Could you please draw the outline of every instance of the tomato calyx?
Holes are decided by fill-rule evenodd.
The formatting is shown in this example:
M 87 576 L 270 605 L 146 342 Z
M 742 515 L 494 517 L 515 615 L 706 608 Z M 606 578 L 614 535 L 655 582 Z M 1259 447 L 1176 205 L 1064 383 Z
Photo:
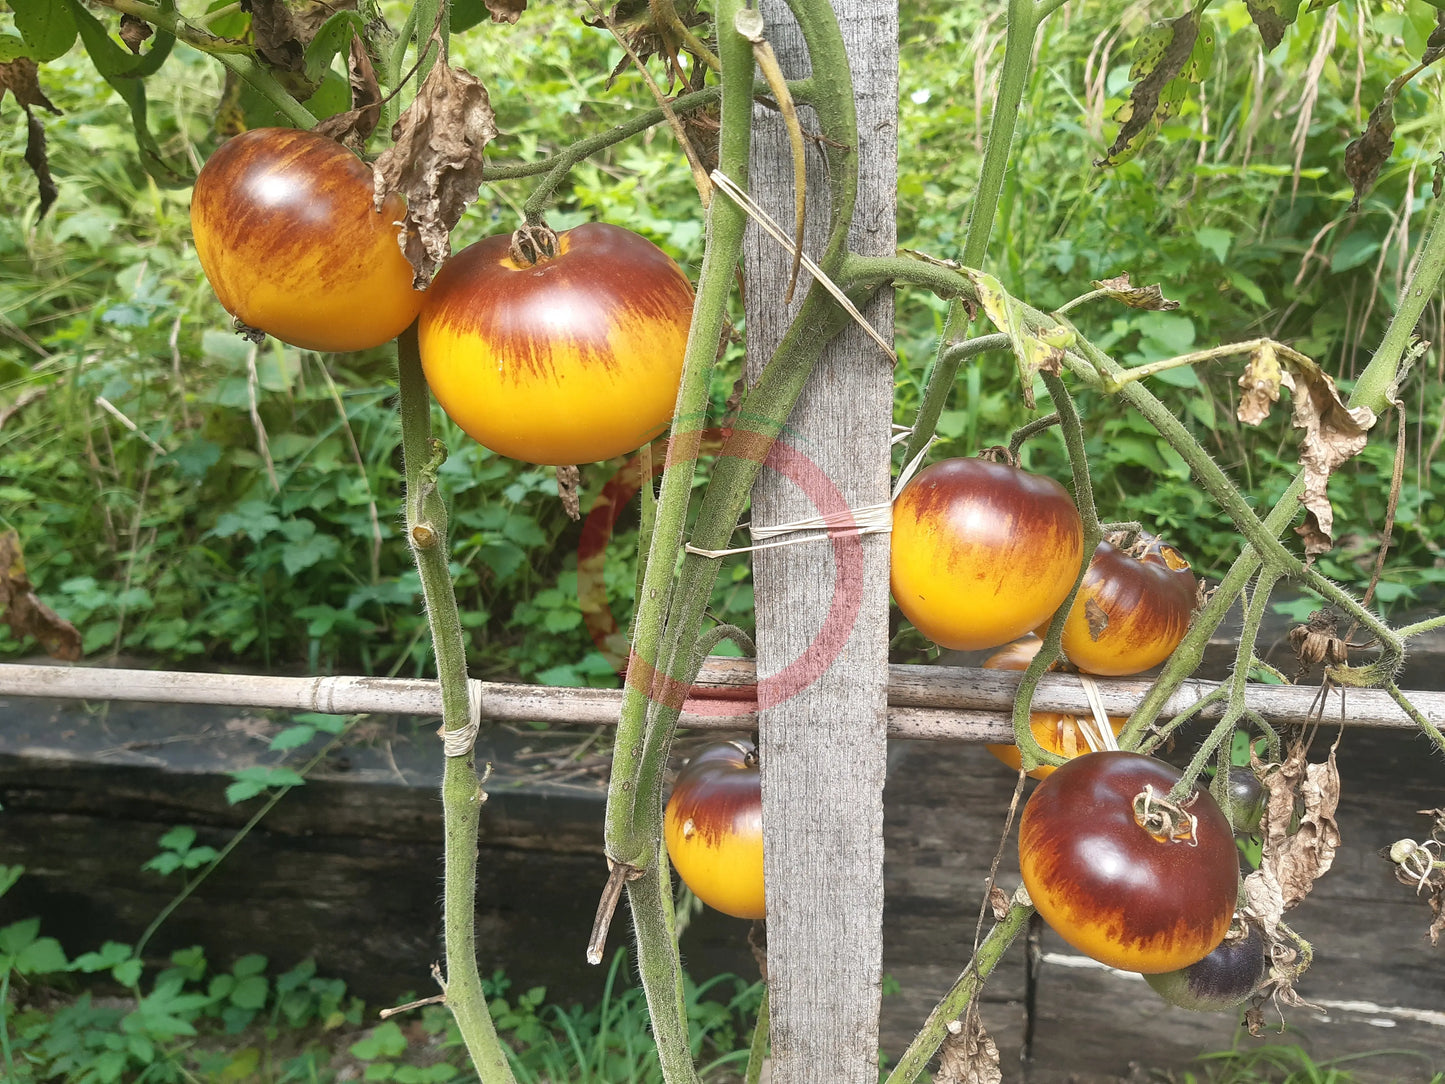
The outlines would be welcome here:
M 554 258 L 558 250 L 557 234 L 543 223 L 525 223 L 512 234 L 509 250 L 510 257 L 518 267 L 534 266 L 538 263 Z
M 237 316 L 232 322 L 233 331 L 247 341 L 255 345 L 262 345 L 266 339 L 267 333 L 263 330 L 246 323 Z
M 989 462 L 1001 463 L 1016 469 L 1020 469 L 1020 459 L 1016 452 L 1008 446 L 996 445 L 983 448 L 976 454 L 975 458 Z
M 1182 803 L 1155 794 L 1152 785 L 1147 784 L 1133 799 L 1133 813 L 1135 822 L 1159 842 L 1185 842 L 1192 846 L 1198 846 L 1198 819 L 1187 808 L 1194 803 L 1194 795 L 1186 802 Z

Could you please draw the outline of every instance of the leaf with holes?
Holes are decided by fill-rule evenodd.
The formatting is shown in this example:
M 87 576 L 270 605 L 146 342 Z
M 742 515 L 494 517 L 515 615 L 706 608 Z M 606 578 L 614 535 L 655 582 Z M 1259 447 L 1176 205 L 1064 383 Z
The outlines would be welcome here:
M 1162 287 L 1158 284 L 1143 286 L 1135 286 L 1130 281 L 1129 273 L 1125 272 L 1117 277 L 1105 280 L 1096 280 L 1091 283 L 1095 289 L 1103 292 L 1108 297 L 1129 307 L 1149 311 L 1171 311 L 1180 308 L 1180 302 L 1167 299 L 1162 295 Z
M 1105 157 L 1096 161 L 1096 165 L 1113 166 L 1129 160 L 1140 150 L 1149 135 L 1175 114 L 1192 88 L 1200 83 L 1212 60 L 1214 45 L 1213 32 L 1201 27 L 1199 11 L 1192 11 L 1177 18 L 1151 24 L 1141 35 L 1136 44 L 1130 77 L 1135 83 L 1130 99 L 1113 114 L 1121 128 Z

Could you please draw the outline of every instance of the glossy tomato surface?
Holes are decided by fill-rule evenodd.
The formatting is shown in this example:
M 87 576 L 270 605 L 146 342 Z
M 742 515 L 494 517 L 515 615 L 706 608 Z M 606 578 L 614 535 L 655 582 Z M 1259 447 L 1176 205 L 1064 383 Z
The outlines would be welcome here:
M 1165 1000 L 1179 1007 L 1199 1012 L 1226 1012 L 1235 1009 L 1249 997 L 1263 980 L 1267 962 L 1264 934 L 1252 923 L 1244 923 L 1230 934 L 1222 943 L 1199 961 L 1179 970 L 1143 976 L 1147 983 Z
M 1196 605 L 1198 587 L 1188 562 L 1171 546 L 1155 544 L 1138 559 L 1104 540 L 1098 545 L 1062 632 L 1062 647 L 1066 657 L 1082 671 L 1102 676 L 1121 676 L 1139 673 L 1166 660 L 1186 634 Z
M 1033 712 L 1030 717 L 1030 725 L 1035 741 L 1044 749 L 1072 759 L 1092 749 L 1075 716 L 1052 712 Z M 1031 635 L 1008 645 L 984 661 L 983 668 L 1020 671 L 1027 668 L 1042 646 L 1042 640 Z M 1016 744 L 986 744 L 988 751 L 1016 772 L 1021 765 L 1021 752 Z M 1041 779 L 1053 773 L 1055 765 L 1041 765 L 1028 773 L 1029 778 Z M 1109 722 L 1116 737 L 1128 721 L 1122 717 L 1110 717 Z
M 469 246 L 446 263 L 429 287 L 418 327 L 423 366 L 431 391 L 455 423 L 476 441 L 501 454 L 533 463 L 557 465 L 591 462 L 630 452 L 663 432 L 674 410 L 691 317 L 693 293 L 685 274 L 665 253 L 641 236 L 608 223 L 592 223 L 558 234 L 556 255 L 531 264 L 513 258 L 510 235 L 491 236 Z
M 979 650 L 1000 646 L 1047 621 L 1070 593 L 1083 559 L 1082 521 L 1071 497 L 1058 481 L 976 457 L 945 460 L 924 469 L 905 486 L 895 502 L 891 540 L 891 588 L 900 610 L 926 637 L 945 648 Z
M 745 740 L 711 745 L 688 761 L 678 775 L 665 811 L 664 832 L 669 858 L 684 883 L 707 905 L 735 917 L 757 919 L 765 916 L 761 783 L 755 747 Z
M 211 155 L 197 177 L 190 209 L 198 260 L 224 308 L 243 323 L 300 348 L 343 352 L 377 346 L 395 337 L 415 320 L 424 294 L 412 289 L 413 270 L 399 248 L 400 225 L 406 209 L 400 196 L 389 196 L 380 213 L 374 210 L 372 169 L 348 149 L 329 138 L 296 129 L 267 128 L 250 130 L 227 141 Z
M 1027 802 L 1020 821 L 1019 854 L 1024 884 L 1040 914 L 1065 941 L 1087 956 L 1114 967 L 1147 974 L 1177 970 L 1206 957 L 1226 936 L 1236 904 L 1239 875 L 1232 828 L 1208 792 L 1196 787 L 1183 807 L 1195 820 L 1180 820 L 1181 836 L 1164 839 L 1140 822 L 1135 803 L 1152 788 L 1152 810 L 1181 778 L 1177 768 L 1133 752 L 1109 751 L 1086 754 L 1066 763 L 1039 784 Z

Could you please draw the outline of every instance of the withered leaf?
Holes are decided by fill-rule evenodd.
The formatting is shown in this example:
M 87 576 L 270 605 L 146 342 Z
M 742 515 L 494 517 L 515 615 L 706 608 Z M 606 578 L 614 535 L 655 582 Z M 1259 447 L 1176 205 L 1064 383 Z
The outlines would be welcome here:
M 963 1018 L 950 1024 L 949 1033 L 942 1043 L 939 1053 L 939 1068 L 934 1077 L 934 1084 L 1001 1084 L 1002 1078 L 998 1049 L 984 1029 L 976 1012 L 968 1011 Z
M 344 144 L 359 152 L 379 122 L 382 96 L 378 80 L 370 56 L 360 35 L 353 35 L 348 61 L 353 108 L 324 119 L 315 126 L 315 131 Z
M 555 474 L 560 499 L 567 516 L 574 522 L 580 520 L 580 500 L 579 495 L 580 471 L 576 465 L 560 465 L 555 468 Z
M 991 884 L 989 888 L 989 903 L 990 909 L 996 921 L 1002 921 L 1008 914 L 1011 904 L 1008 895 L 996 884 Z
M 18 57 L 11 61 L 0 64 L 0 99 L 8 89 L 22 106 L 44 108 L 55 116 L 63 115 L 63 111 L 54 105 L 44 93 L 39 84 L 37 63 L 29 57 Z
M 1246 0 L 1246 7 L 1264 42 L 1267 50 L 1273 50 L 1282 40 L 1286 30 L 1296 19 L 1299 7 L 1299 0 Z
M 281 71 L 298 73 L 304 70 L 306 48 L 323 24 L 338 11 L 356 9 L 356 0 L 240 0 L 242 11 L 251 13 L 251 29 L 256 50 L 268 66 Z
M 634 0 L 619 0 L 610 12 L 600 7 L 593 8 L 601 14 L 596 18 L 582 17 L 582 22 L 587 26 L 612 30 L 643 64 L 655 55 L 666 57 L 669 76 L 669 88 L 674 86 L 681 71 L 677 58 L 679 51 L 690 51 L 674 25 L 661 25 L 652 18 L 660 8 Z M 707 22 L 709 17 L 706 12 L 698 10 L 697 0 L 678 0 L 670 6 L 678 22 L 691 29 Z M 617 76 L 632 62 L 624 49 L 624 55 L 609 75 L 606 86 L 610 89 Z M 489 8 L 492 0 L 487 0 Z
M 132 53 L 139 54 L 141 49 L 141 45 L 154 34 L 152 27 L 144 21 L 126 13 L 121 16 L 119 35 L 123 43 L 130 49 Z
M 485 0 L 487 8 L 491 15 L 493 22 L 515 24 L 527 6 L 527 0 Z
M 26 574 L 19 534 L 13 530 L 0 533 L 0 615 L 18 639 L 33 635 L 50 657 L 74 662 L 81 657 L 82 641 L 79 631 L 69 622 L 60 617 L 37 596 Z
M 1092 283 L 1095 289 L 1103 291 L 1112 299 L 1132 308 L 1151 311 L 1171 311 L 1180 307 L 1180 303 L 1163 297 L 1162 288 L 1158 283 L 1145 286 L 1135 286 L 1131 284 L 1129 274 L 1126 272 L 1114 278 L 1103 280 L 1097 280 Z
M 1363 450 L 1376 417 L 1367 407 L 1349 408 L 1343 403 L 1333 379 L 1309 359 L 1292 351 L 1283 351 L 1268 342 L 1255 348 L 1238 383 L 1244 391 L 1237 413 L 1240 421 L 1254 426 L 1268 416 L 1270 405 L 1278 399 L 1281 385 L 1294 393 L 1293 427 L 1303 430 L 1300 457 L 1305 486 L 1303 502 L 1307 510 L 1306 524 L 1296 530 L 1304 539 L 1306 552 L 1311 555 L 1327 552 L 1332 546 L 1333 512 L 1327 494 L 1328 479 L 1337 467 Z
M 485 145 L 499 134 L 485 85 L 464 70 L 439 62 L 435 63 L 415 98 L 392 128 L 394 145 L 380 155 L 374 165 L 374 198 L 379 211 L 388 193 L 398 191 L 407 199 L 404 252 L 414 269 L 414 286 L 422 290 L 451 251 L 449 236 L 467 206 L 476 200 L 483 176 Z
M 1445 150 L 1436 159 L 1431 188 L 1433 197 L 1437 200 L 1441 198 L 1442 192 L 1445 188 Z
M 1099 166 L 1113 166 L 1128 160 L 1140 149 L 1149 128 L 1156 128 L 1176 113 L 1192 86 L 1200 82 L 1212 59 L 1214 37 L 1207 29 L 1202 33 L 1197 9 L 1174 19 L 1155 23 L 1146 28 L 1136 43 L 1130 77 L 1135 82 L 1130 99 L 1113 114 L 1121 128 L 1105 157 L 1094 162 Z
M 1279 887 L 1281 908 L 1286 911 L 1296 906 L 1309 893 L 1314 883 L 1330 869 L 1341 840 L 1335 814 L 1341 786 L 1333 746 L 1325 763 L 1307 763 L 1303 741 L 1291 744 L 1281 764 L 1264 765 L 1253 757 L 1255 770 L 1268 794 L 1260 828 L 1263 839 L 1260 872 L 1267 871 Z M 1290 825 L 1296 814 L 1297 802 L 1302 806 L 1296 831 L 1290 833 Z
M 1344 171 L 1355 192 L 1348 209 L 1353 212 L 1359 210 L 1360 200 L 1373 184 L 1381 168 L 1393 152 L 1395 123 L 1393 115 L 1394 95 L 1398 89 L 1393 81 L 1387 88 L 1384 98 L 1371 110 L 1364 133 L 1347 145 L 1344 156 Z
M 1041 371 L 1056 374 L 1061 371 L 1065 349 L 1074 343 L 1074 332 L 1061 325 L 1039 329 L 1028 327 L 1021 304 L 1006 292 L 996 278 L 984 272 L 963 268 L 962 273 L 972 281 L 977 291 L 979 304 L 996 328 L 1010 337 L 1020 377 L 1023 400 L 1031 410 L 1035 405 L 1033 383 L 1035 374 Z

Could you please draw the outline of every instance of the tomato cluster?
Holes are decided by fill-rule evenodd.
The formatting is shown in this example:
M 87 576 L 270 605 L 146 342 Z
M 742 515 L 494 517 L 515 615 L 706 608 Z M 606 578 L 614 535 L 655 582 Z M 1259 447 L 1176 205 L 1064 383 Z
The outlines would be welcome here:
M 925 636 L 941 646 L 964 651 L 996 648 L 1029 631 L 1045 631 L 1072 589 L 1082 561 L 1083 523 L 1070 495 L 1057 481 L 983 458 L 955 458 L 928 467 L 905 485 L 894 503 L 890 586 L 901 611 Z M 1189 565 L 1177 549 L 1150 536 L 1142 536 L 1128 554 L 1108 540 L 1098 544 L 1064 623 L 1062 643 L 1064 655 L 1082 671 L 1105 676 L 1136 674 L 1162 662 L 1183 639 L 1196 605 L 1197 587 Z
M 269 127 L 236 135 L 211 155 L 196 180 L 190 216 L 200 264 L 223 306 L 244 326 L 305 349 L 345 352 L 379 346 L 417 321 L 424 374 L 439 403 L 465 432 L 495 452 L 549 466 L 590 462 L 629 452 L 663 432 L 674 410 L 693 305 L 692 287 L 679 266 L 642 236 L 599 222 L 576 227 L 521 258 L 508 235 L 485 238 L 452 257 L 424 292 L 412 289 L 413 271 L 400 246 L 406 203 L 394 193 L 374 208 L 372 169 L 342 144 L 313 132 Z

